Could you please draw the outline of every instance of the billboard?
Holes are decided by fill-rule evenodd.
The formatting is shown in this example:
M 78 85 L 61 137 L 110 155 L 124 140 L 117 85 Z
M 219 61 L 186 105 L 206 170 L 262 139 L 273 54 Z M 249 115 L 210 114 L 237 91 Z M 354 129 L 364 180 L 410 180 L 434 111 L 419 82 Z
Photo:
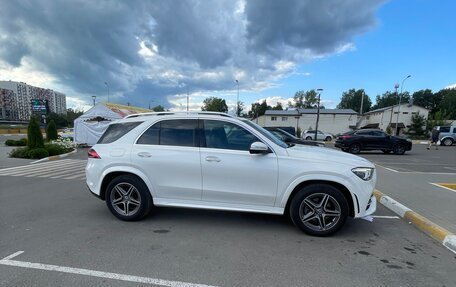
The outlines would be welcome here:
M 43 113 L 47 113 L 47 100 L 36 99 L 32 99 L 31 102 L 31 104 L 32 112 Z

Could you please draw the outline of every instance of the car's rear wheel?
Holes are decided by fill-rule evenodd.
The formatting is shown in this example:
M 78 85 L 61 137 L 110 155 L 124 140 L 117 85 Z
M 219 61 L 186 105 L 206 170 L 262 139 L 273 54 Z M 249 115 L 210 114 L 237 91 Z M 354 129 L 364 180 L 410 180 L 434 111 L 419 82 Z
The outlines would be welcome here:
M 148 189 L 144 182 L 136 176 L 130 175 L 120 175 L 112 180 L 107 186 L 106 195 L 106 203 L 111 213 L 121 220 L 130 221 L 134 221 L 139 220 L 146 216 L 149 213 L 152 206 L 152 199 Z
M 333 139 L 329 136 L 328 135 L 325 139 L 325 141 L 330 141 Z
M 357 143 L 353 143 L 355 144 L 350 145 L 349 150 L 349 152 L 353 154 L 357 154 L 360 153 L 361 149 L 361 145 Z
M 312 137 L 308 136 L 304 139 L 308 140 L 312 140 Z
M 383 153 L 387 154 L 391 153 L 391 150 L 382 150 Z
M 447 138 L 443 140 L 442 143 L 444 146 L 451 146 L 453 144 L 453 140 L 451 138 Z
M 338 231 L 344 224 L 348 215 L 348 204 L 343 194 L 333 186 L 325 184 L 311 184 L 313 185 L 306 186 L 295 195 L 291 202 L 290 209 L 290 215 L 294 224 L 304 232 L 311 235 L 320 236 L 328 236 Z
M 394 154 L 399 155 L 403 155 L 405 152 L 405 146 L 401 144 L 398 144 L 394 146 L 393 150 Z

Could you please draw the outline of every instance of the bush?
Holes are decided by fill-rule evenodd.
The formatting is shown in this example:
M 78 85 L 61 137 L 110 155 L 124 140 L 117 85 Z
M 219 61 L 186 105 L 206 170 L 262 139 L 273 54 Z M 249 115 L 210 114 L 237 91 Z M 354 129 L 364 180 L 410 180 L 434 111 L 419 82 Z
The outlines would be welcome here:
M 5 141 L 5 145 L 10 146 L 26 146 L 27 144 L 27 139 L 25 138 L 23 138 L 19 140 L 14 140 L 10 139 Z
M 65 153 L 65 149 L 61 146 L 56 144 L 48 144 L 44 146 L 46 147 L 45 148 L 48 152 L 49 156 L 53 156 L 58 155 Z
M 44 148 L 44 142 L 42 134 L 37 119 L 33 116 L 32 115 L 28 128 L 28 134 L 27 145 L 30 150 L 38 148 Z
M 43 148 L 37 148 L 29 150 L 28 154 L 29 158 L 35 159 L 39 159 L 44 158 L 49 156 L 49 154 L 47 150 Z
M 50 120 L 50 121 L 47 127 L 46 132 L 46 137 L 47 141 L 56 140 L 58 137 L 56 125 L 54 121 L 55 120 Z
M 22 148 L 17 148 L 12 150 L 9 154 L 10 157 L 17 158 L 28 158 L 29 156 L 29 149 L 26 147 Z

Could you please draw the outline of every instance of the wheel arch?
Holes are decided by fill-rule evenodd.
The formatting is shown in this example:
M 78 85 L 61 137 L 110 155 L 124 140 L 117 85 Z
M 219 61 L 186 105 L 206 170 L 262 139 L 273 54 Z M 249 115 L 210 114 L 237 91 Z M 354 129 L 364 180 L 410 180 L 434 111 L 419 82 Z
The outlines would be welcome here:
M 101 181 L 100 188 L 100 193 L 99 195 L 102 200 L 106 200 L 106 189 L 109 183 L 110 182 L 115 178 L 122 175 L 130 175 L 135 177 L 142 181 L 147 187 L 149 189 L 149 193 L 150 193 L 153 199 L 154 195 L 152 192 L 151 183 L 142 175 L 141 174 L 131 170 L 114 170 L 106 173 Z
M 327 184 L 334 187 L 340 191 L 344 196 L 347 201 L 349 208 L 349 215 L 350 217 L 354 217 L 355 213 L 354 200 L 356 200 L 346 186 L 338 182 L 329 180 L 308 180 L 300 183 L 295 187 L 294 188 L 288 197 L 285 207 L 284 212 L 284 214 L 289 214 L 289 210 L 291 202 L 294 196 L 303 188 L 310 185 L 315 184 Z

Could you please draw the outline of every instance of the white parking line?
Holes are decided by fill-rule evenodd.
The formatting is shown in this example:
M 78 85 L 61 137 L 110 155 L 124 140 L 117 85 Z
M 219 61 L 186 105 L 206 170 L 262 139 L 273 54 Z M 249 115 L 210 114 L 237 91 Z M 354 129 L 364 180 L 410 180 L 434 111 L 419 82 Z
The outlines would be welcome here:
M 3 265 L 34 269 L 50 271 L 54 271 L 66 273 L 82 275 L 124 281 L 140 283 L 153 284 L 161 286 L 180 287 L 215 287 L 215 286 L 185 282 L 177 281 L 165 280 L 154 278 L 129 275 L 107 272 L 61 266 L 55 265 L 36 263 L 13 260 L 11 259 L 23 253 L 25 251 L 19 251 L 0 260 L 0 265 Z
M 372 215 L 370 216 L 374 218 L 387 219 L 398 219 L 401 217 L 397 216 L 386 216 L 376 215 Z

